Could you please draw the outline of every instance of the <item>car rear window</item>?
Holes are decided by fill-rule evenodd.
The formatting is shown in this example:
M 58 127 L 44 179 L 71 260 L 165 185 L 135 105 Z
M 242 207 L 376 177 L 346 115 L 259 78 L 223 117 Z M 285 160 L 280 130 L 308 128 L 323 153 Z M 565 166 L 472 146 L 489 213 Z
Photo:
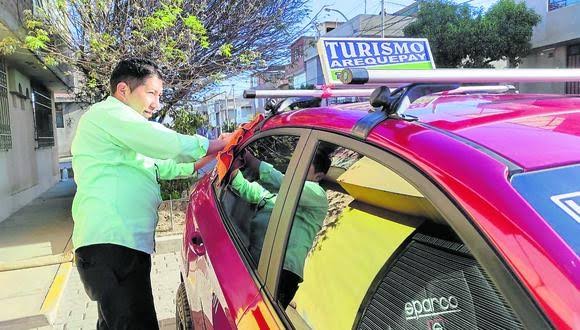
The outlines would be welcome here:
M 471 255 L 466 246 L 446 227 L 425 223 L 411 238 L 392 262 L 387 262 L 381 272 L 377 277 L 378 281 L 370 291 L 362 308 L 362 315 L 356 329 L 364 330 L 379 329 L 523 329 L 522 324 L 481 266 Z
M 580 254 L 580 235 L 577 234 L 580 227 L 580 164 L 574 165 L 538 171 L 514 175 L 511 181 L 512 185 L 565 241 L 577 254 Z

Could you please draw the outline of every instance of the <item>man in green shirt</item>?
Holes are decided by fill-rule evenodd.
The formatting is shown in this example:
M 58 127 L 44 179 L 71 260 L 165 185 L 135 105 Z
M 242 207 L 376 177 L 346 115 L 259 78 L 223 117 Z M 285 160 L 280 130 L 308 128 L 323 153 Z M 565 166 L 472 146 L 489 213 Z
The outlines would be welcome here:
M 159 100 L 163 87 L 162 75 L 156 64 L 146 59 L 130 58 L 118 63 L 110 77 L 111 96 L 91 106 L 81 118 L 71 147 L 77 192 L 73 201 L 72 212 L 74 222 L 73 239 L 77 267 L 86 291 L 90 298 L 98 303 L 98 329 L 158 329 L 150 281 L 151 259 L 150 254 L 154 252 L 154 238 L 157 219 L 157 209 L 161 201 L 159 180 L 195 176 L 198 169 L 229 142 L 227 137 L 210 141 L 204 137 L 183 135 L 171 130 L 156 122 L 148 121 L 159 106 Z
M 308 173 L 296 210 L 288 243 L 278 287 L 278 300 L 284 308 L 290 303 L 303 279 L 304 266 L 307 255 L 313 244 L 316 235 L 321 229 L 328 211 L 329 206 L 325 190 L 319 184 L 326 174 L 331 164 L 328 153 L 319 148 L 316 152 Z M 256 158 L 247 151 L 244 156 L 244 162 L 247 168 L 260 174 L 257 181 L 251 182 L 245 179 L 241 171 L 234 170 L 231 186 L 244 200 L 250 203 L 257 204 L 259 209 L 250 221 L 250 242 L 249 249 L 252 257 L 256 263 L 259 259 L 267 227 L 284 175 L 269 164 Z

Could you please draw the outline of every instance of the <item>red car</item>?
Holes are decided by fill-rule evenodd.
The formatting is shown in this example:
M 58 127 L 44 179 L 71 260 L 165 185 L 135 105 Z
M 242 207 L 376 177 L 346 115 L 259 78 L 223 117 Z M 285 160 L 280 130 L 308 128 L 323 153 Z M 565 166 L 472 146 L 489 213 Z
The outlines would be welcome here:
M 293 110 L 273 114 L 245 134 L 233 153 L 235 158 L 222 181 L 215 170 L 199 180 L 190 198 L 181 258 L 181 282 L 176 299 L 178 328 L 213 329 L 275 329 L 279 328 L 348 329 L 540 329 L 547 328 L 570 329 L 580 327 L 580 96 L 518 94 L 508 89 L 492 88 L 488 92 L 467 88 L 436 92 L 448 88 L 428 87 L 418 94 L 412 92 L 417 85 L 409 85 L 392 94 L 377 91 L 368 102 Z M 388 110 L 397 107 L 406 106 L 404 114 Z

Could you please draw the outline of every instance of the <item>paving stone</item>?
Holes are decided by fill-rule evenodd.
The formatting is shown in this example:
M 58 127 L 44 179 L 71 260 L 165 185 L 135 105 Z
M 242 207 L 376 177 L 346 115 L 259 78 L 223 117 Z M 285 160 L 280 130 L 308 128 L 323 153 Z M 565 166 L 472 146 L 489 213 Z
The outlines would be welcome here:
M 157 254 L 152 256 L 152 288 L 157 315 L 158 319 L 164 329 L 175 327 L 175 295 L 180 282 L 179 271 L 179 256 L 177 252 Z M 53 327 L 60 330 L 69 329 L 94 329 L 98 315 L 96 302 L 91 301 L 85 292 L 76 267 L 73 267 L 58 307 L 56 320 Z

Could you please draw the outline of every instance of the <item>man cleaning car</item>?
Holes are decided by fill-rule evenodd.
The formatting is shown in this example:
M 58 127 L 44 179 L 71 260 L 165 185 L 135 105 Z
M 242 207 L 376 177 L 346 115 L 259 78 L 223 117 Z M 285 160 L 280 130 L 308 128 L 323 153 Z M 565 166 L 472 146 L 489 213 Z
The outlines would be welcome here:
M 153 301 L 150 274 L 158 206 L 161 201 L 158 180 L 195 176 L 198 169 L 228 143 L 228 135 L 211 141 L 201 136 L 182 135 L 159 124 L 148 120 L 160 105 L 159 101 L 163 88 L 163 78 L 160 70 L 154 62 L 145 59 L 132 58 L 119 61 L 110 77 L 110 96 L 90 107 L 80 120 L 72 145 L 73 167 L 78 188 L 73 202 L 72 213 L 74 221 L 73 240 L 77 267 L 86 291 L 90 298 L 98 303 L 97 329 L 157 329 L 158 325 Z

